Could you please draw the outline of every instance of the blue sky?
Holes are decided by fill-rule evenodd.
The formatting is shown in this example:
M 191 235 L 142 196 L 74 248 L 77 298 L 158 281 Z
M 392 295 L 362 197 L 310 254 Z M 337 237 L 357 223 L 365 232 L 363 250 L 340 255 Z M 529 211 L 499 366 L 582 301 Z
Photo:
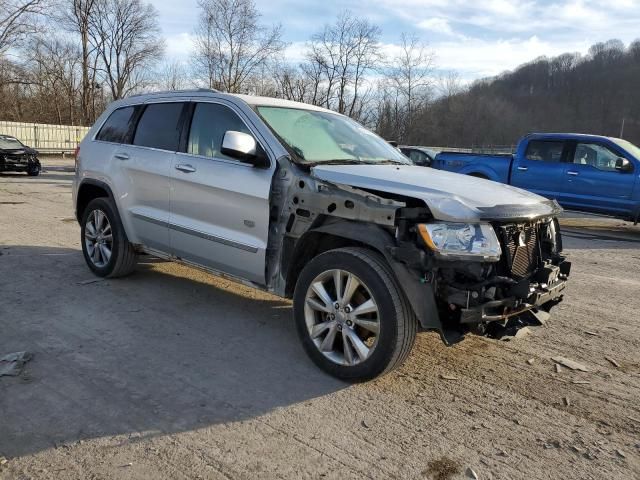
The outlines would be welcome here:
M 383 30 L 382 40 L 385 51 L 393 54 L 402 32 L 418 35 L 435 52 L 437 69 L 444 71 L 455 70 L 466 81 L 497 74 L 542 55 L 552 56 L 567 52 L 585 53 L 591 44 L 617 37 L 627 44 L 640 36 L 640 0 L 479 0 L 473 1 L 451 0 L 305 0 L 255 0 L 265 24 L 281 23 L 283 28 L 285 41 L 289 43 L 286 56 L 293 61 L 301 60 L 306 40 L 326 23 L 330 23 L 339 11 L 346 8 L 379 25 Z M 171 57 L 182 58 L 192 50 L 192 32 L 198 16 L 197 0 L 150 0 L 160 13 L 160 23 L 167 41 L 167 52 Z

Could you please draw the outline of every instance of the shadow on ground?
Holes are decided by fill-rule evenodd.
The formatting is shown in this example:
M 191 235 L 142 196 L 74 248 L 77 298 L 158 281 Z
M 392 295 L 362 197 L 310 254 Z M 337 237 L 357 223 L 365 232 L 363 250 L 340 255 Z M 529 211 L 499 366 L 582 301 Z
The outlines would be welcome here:
M 128 278 L 87 283 L 95 279 L 86 267 L 80 251 L 64 248 L 0 246 L 0 354 L 24 350 L 35 354 L 20 377 L 0 377 L 0 453 L 9 457 L 21 456 L 69 442 L 99 436 L 135 433 L 153 435 L 197 429 L 213 424 L 255 417 L 278 408 L 343 389 L 346 385 L 322 373 L 309 362 L 296 337 L 289 303 L 189 268 L 144 257 L 136 273 Z

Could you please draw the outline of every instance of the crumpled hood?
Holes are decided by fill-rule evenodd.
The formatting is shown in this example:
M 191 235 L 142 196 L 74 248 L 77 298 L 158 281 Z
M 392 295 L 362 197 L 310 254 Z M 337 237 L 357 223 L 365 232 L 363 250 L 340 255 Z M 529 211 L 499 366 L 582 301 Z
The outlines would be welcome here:
M 357 188 L 402 195 L 423 200 L 429 208 L 436 219 L 446 221 L 511 220 L 525 219 L 558 214 L 561 210 L 557 203 L 527 191 L 495 182 L 459 174 L 410 165 L 363 165 L 319 165 L 312 168 L 312 176 L 323 181 Z

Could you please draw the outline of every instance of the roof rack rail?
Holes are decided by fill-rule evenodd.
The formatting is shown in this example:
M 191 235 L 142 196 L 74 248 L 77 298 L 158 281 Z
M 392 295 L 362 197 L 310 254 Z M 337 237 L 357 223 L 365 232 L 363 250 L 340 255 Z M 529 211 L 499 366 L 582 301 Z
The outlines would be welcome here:
M 149 95 L 169 94 L 176 93 L 192 93 L 201 92 L 220 93 L 220 91 L 216 89 L 210 88 L 198 88 L 194 89 L 169 90 L 159 91 L 143 92 L 139 93 L 130 95 L 126 98 L 140 97 L 138 96 Z

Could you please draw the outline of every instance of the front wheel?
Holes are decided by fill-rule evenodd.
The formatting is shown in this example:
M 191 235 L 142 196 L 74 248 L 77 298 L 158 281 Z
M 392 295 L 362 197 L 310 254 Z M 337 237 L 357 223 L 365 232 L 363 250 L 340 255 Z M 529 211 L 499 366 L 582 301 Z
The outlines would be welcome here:
M 403 363 L 411 351 L 417 331 L 417 320 L 406 298 L 384 258 L 377 253 L 363 248 L 342 248 L 326 252 L 314 258 L 305 266 L 298 279 L 294 295 L 294 313 L 297 330 L 306 352 L 319 367 L 334 376 L 351 381 L 365 381 L 386 373 Z
M 39 163 L 33 163 L 28 166 L 27 172 L 28 176 L 37 176 L 39 175 L 41 171 L 41 167 Z

